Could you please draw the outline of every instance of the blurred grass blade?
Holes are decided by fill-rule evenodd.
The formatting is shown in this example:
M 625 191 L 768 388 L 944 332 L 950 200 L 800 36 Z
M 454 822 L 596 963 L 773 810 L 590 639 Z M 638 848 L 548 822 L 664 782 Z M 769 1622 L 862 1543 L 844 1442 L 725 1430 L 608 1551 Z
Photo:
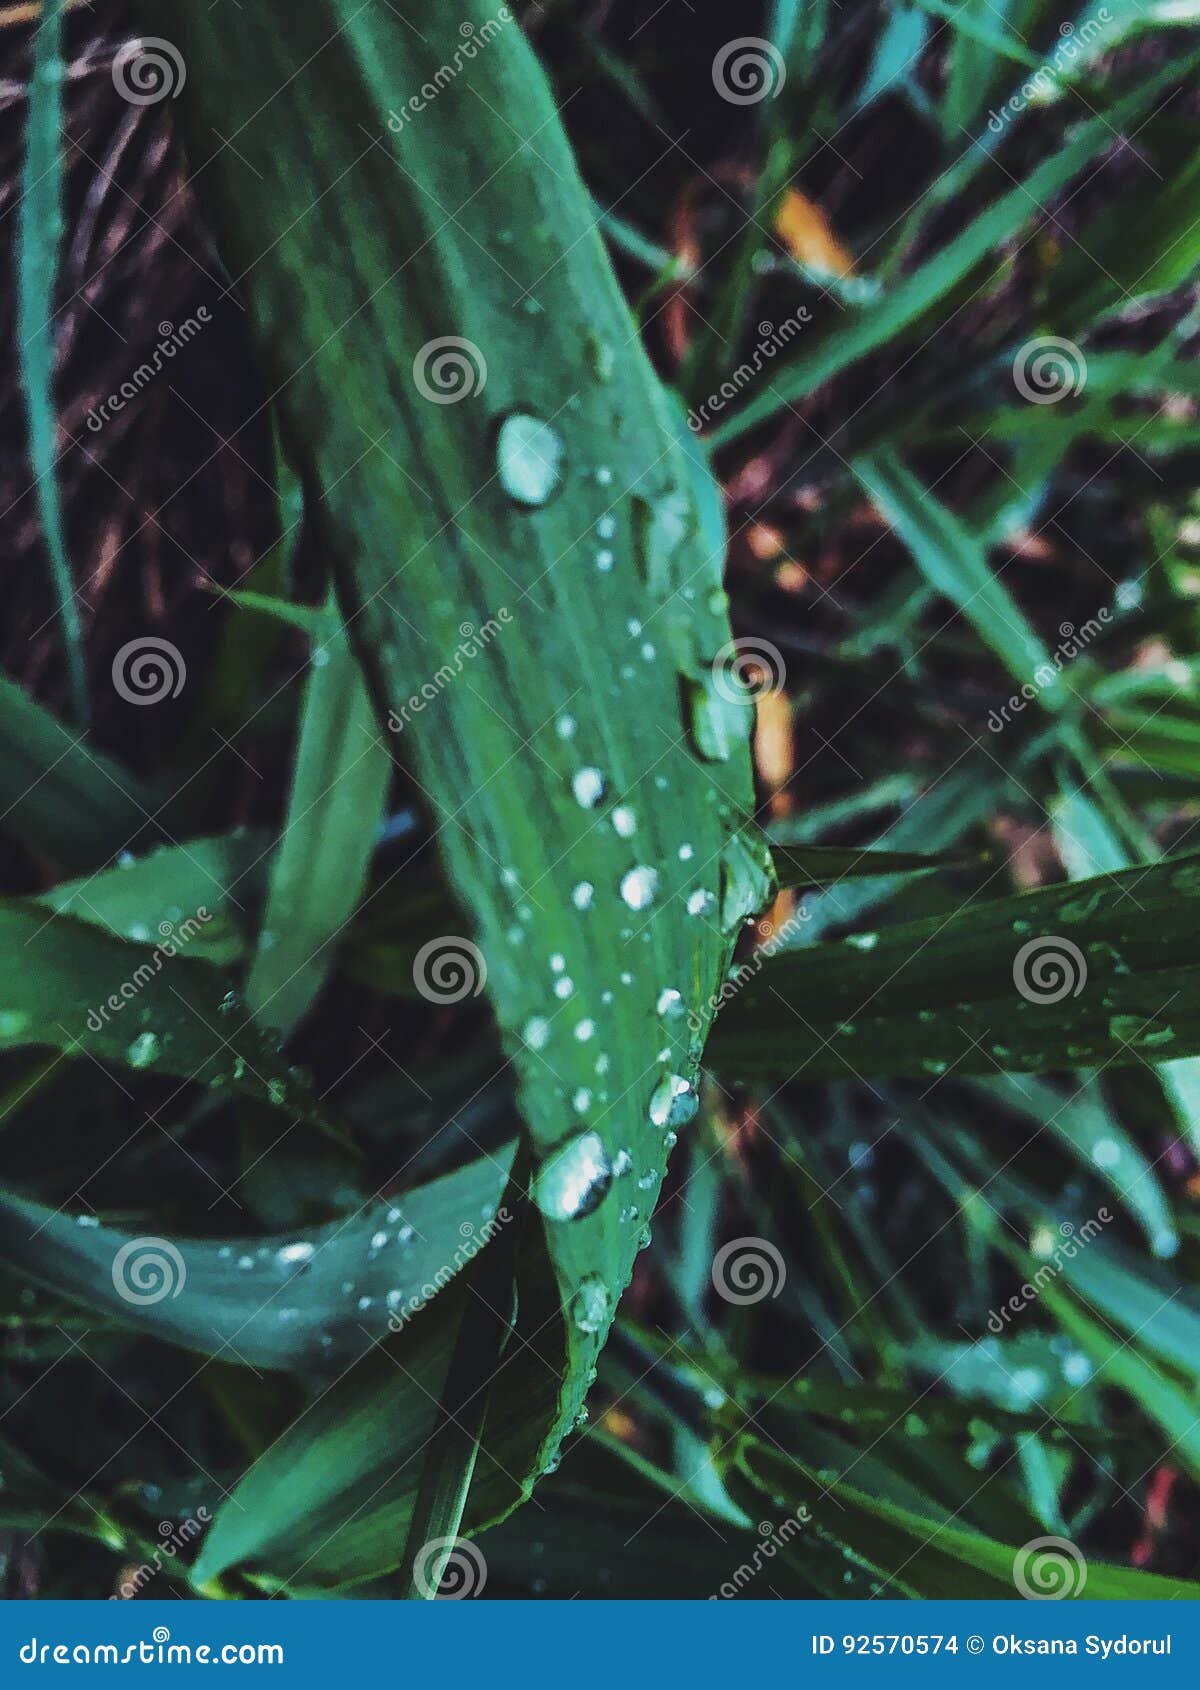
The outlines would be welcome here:
M 246 1001 L 259 1023 L 286 1032 L 304 1016 L 329 973 L 337 940 L 361 898 L 387 795 L 392 763 L 375 723 L 373 707 L 332 597 L 314 638 L 284 832 L 272 862 L 269 891 L 256 953 L 245 987 Z
M 1016 233 L 1111 141 L 1112 133 L 1147 110 L 1180 70 L 1174 65 L 1167 72 L 1147 77 L 1106 112 L 1083 124 L 1058 152 L 1035 167 L 1024 182 L 988 206 L 977 218 L 901 282 L 873 308 L 854 315 L 846 326 L 829 332 L 813 350 L 807 350 L 771 378 L 767 390 L 714 431 L 708 440 L 714 448 L 728 444 L 804 397 L 863 356 L 895 340 L 956 288 L 993 250 Z M 968 156 L 975 162 L 986 154 L 968 148 Z
M 416 1601 L 436 1598 L 448 1564 L 458 1553 L 458 1538 L 480 1448 L 492 1384 L 516 1319 L 516 1256 L 529 1170 L 526 1156 L 516 1157 L 499 1213 L 507 1218 L 499 1237 L 485 1257 L 482 1253 L 470 1263 L 464 1276 L 464 1307 L 438 1409 L 437 1421 L 424 1461 L 398 1576 L 400 1593 Z M 460 1579 L 469 1579 L 469 1563 L 455 1567 L 454 1595 L 472 1594 L 460 1588 Z
M 64 644 L 67 674 L 76 720 L 86 726 L 88 707 L 82 633 L 67 547 L 58 483 L 57 411 L 55 399 L 55 303 L 59 247 L 63 233 L 62 172 L 63 90 L 66 74 L 62 53 L 63 0 L 43 0 L 37 25 L 28 101 L 27 135 L 17 236 L 17 334 L 26 411 L 30 462 Z
M 790 846 L 771 842 L 771 852 L 780 884 L 792 888 L 826 885 L 836 881 L 891 875 L 908 875 L 927 872 L 960 859 L 957 853 L 922 854 L 850 847 Z
M 132 846 L 139 835 L 150 828 L 158 799 L 153 789 L 106 756 L 88 748 L 83 739 L 62 724 L 7 677 L 0 674 L 0 827 L 52 862 L 77 871 L 93 868 Z
M 1065 687 L 1048 651 L 987 561 L 984 547 L 944 505 L 909 472 L 894 453 L 884 452 L 853 462 L 854 472 L 886 521 L 907 547 L 927 581 L 955 605 L 1020 684 L 1038 680 L 1038 700 L 1050 711 L 1064 707 Z

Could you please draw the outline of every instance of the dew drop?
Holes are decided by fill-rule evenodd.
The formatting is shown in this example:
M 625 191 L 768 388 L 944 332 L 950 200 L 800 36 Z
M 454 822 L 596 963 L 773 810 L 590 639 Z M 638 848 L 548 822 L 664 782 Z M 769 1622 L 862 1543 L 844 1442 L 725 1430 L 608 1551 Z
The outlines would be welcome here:
M 625 904 L 632 910 L 644 910 L 654 902 L 658 889 L 659 879 L 657 871 L 651 867 L 640 865 L 626 873 L 620 883 L 620 895 Z
M 685 1077 L 675 1074 L 664 1077 L 655 1088 L 650 1101 L 649 1118 L 655 1126 L 672 1128 L 685 1125 L 693 1119 L 699 1107 L 699 1099 L 696 1090 Z
M 550 1038 L 550 1023 L 545 1017 L 535 1016 L 526 1023 L 522 1035 L 525 1043 L 530 1049 L 539 1050 L 544 1048 Z
M 496 446 L 498 479 L 502 488 L 515 503 L 530 507 L 539 507 L 546 504 L 563 480 L 565 451 L 561 437 L 553 427 L 541 419 L 528 413 L 514 412 L 505 419 L 498 432 Z
M 584 881 L 579 883 L 572 889 L 571 898 L 575 908 L 582 911 L 591 907 L 594 899 L 595 888 L 592 883 Z
M 572 1313 L 574 1324 L 579 1331 L 589 1334 L 599 1331 L 607 1320 L 611 1305 L 611 1299 L 607 1286 L 599 1274 L 588 1274 L 581 1281 L 572 1303 Z
M 605 785 L 604 777 L 599 770 L 591 766 L 584 766 L 573 775 L 571 784 L 574 796 L 578 804 L 585 809 L 592 809 L 599 803 L 604 793 Z
M 611 817 L 612 826 L 617 834 L 623 838 L 631 838 L 637 829 L 637 818 L 632 808 L 628 806 L 619 806 L 613 810 Z
M 134 1038 L 127 1048 L 127 1060 L 134 1069 L 144 1069 L 150 1067 L 157 1059 L 161 1052 L 161 1041 L 153 1031 L 145 1031 Z
M 604 1198 L 612 1182 L 613 1171 L 600 1135 L 591 1130 L 569 1139 L 547 1157 L 538 1170 L 534 1183 L 534 1198 L 539 1208 L 549 1219 L 569 1222 L 593 1213 Z
M 295 1269 L 305 1265 L 313 1258 L 315 1247 L 311 1242 L 301 1241 L 282 1246 L 276 1253 L 276 1263 L 285 1270 Z

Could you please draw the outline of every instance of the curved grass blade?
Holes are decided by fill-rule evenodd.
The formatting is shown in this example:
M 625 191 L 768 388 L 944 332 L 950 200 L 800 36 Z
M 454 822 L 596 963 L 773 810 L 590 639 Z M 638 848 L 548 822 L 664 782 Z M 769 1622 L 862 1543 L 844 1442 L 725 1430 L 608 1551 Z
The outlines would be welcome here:
M 228 977 L 202 962 L 185 959 L 171 938 L 152 946 L 124 944 L 90 925 L 47 911 L 35 903 L 0 902 L 0 957 L 8 984 L 0 994 L 0 1050 L 42 1046 L 140 1072 L 168 1075 L 211 1087 L 224 1087 L 317 1122 L 320 1118 L 306 1080 L 282 1060 L 278 1048 L 256 1029 L 241 1007 Z
M 392 761 L 376 727 L 372 704 L 332 597 L 315 633 L 285 828 L 271 867 L 270 887 L 257 950 L 245 987 L 246 1001 L 260 1024 L 286 1032 L 303 1017 L 328 975 L 336 942 L 362 896 L 387 794 Z
M 139 858 L 123 857 L 118 866 L 54 886 L 38 896 L 37 902 L 59 914 L 99 927 L 118 938 L 145 945 L 169 943 L 192 958 L 227 967 L 241 960 L 246 950 L 243 902 L 261 877 L 256 871 L 268 848 L 268 838 L 261 830 L 238 830 L 232 833 L 158 848 Z
M 88 706 L 81 627 L 66 543 L 57 476 L 57 414 L 54 396 L 54 299 L 63 226 L 61 160 L 65 67 L 62 56 L 63 0 L 43 0 L 36 34 L 28 106 L 27 139 L 17 240 L 17 333 L 28 429 L 29 452 L 44 537 L 64 641 L 67 672 L 76 720 L 86 726 Z
M 354 1214 L 298 1234 L 220 1239 L 179 1236 L 168 1239 L 139 1236 L 21 1199 L 0 1192 L 0 1260 L 76 1303 L 101 1312 L 147 1336 L 237 1364 L 274 1370 L 308 1371 L 347 1364 L 387 1336 L 390 1324 L 405 1323 L 450 1284 L 466 1261 L 473 1233 L 463 1234 L 464 1217 L 495 1208 L 503 1192 L 513 1154 L 511 1145 L 495 1157 L 484 1157 L 448 1175 Z
M 139 835 L 150 830 L 159 800 L 156 791 L 111 759 L 87 747 L 82 737 L 72 732 L 6 676 L 0 675 L 0 826 L 35 851 L 73 871 L 94 868 L 134 844 Z

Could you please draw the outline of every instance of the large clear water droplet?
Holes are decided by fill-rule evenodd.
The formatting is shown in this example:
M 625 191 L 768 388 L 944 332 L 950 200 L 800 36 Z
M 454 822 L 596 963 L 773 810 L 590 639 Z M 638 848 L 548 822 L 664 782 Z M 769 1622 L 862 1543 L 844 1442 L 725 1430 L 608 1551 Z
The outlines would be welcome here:
M 530 507 L 543 506 L 562 483 L 565 465 L 565 452 L 561 436 L 550 424 L 529 413 L 514 412 L 503 421 L 497 436 L 497 474 L 502 488 L 514 502 Z
M 649 1116 L 652 1123 L 661 1128 L 676 1128 L 687 1124 L 694 1118 L 699 1106 L 699 1099 L 696 1090 L 686 1078 L 675 1073 L 664 1077 L 656 1087 L 650 1101 Z
M 572 1137 L 549 1155 L 538 1170 L 534 1183 L 533 1194 L 539 1209 L 550 1219 L 566 1222 L 594 1213 L 610 1188 L 613 1172 L 603 1141 L 598 1133 L 587 1131 Z

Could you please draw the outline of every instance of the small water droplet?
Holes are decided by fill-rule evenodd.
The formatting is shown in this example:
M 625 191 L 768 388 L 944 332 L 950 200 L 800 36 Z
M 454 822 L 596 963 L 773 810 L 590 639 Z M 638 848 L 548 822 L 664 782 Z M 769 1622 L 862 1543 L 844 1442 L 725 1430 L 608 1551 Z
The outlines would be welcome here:
M 580 1282 L 572 1303 L 572 1317 L 577 1330 L 589 1334 L 597 1333 L 603 1327 L 608 1317 L 611 1305 L 610 1293 L 602 1277 L 597 1274 L 588 1274 Z
M 592 809 L 598 804 L 603 796 L 605 788 L 604 777 L 596 767 L 584 766 L 573 775 L 571 783 L 574 796 L 578 804 L 585 809 Z
M 313 1258 L 315 1247 L 311 1242 L 299 1241 L 281 1247 L 276 1254 L 276 1262 L 282 1268 L 289 1271 L 303 1267 Z
M 595 1034 L 595 1022 L 590 1018 L 584 1018 L 577 1023 L 574 1029 L 574 1037 L 580 1042 L 588 1042 Z
M 144 1069 L 150 1067 L 157 1059 L 161 1052 L 161 1041 L 153 1031 L 145 1031 L 134 1038 L 127 1048 L 127 1060 L 134 1069 Z
M 550 1023 L 546 1018 L 539 1016 L 534 1016 L 526 1023 L 522 1035 L 525 1043 L 530 1049 L 539 1050 L 544 1048 L 550 1038 Z
M 530 507 L 545 505 L 561 484 L 564 472 L 565 451 L 561 437 L 549 423 L 529 413 L 514 412 L 505 419 L 498 432 L 496 446 L 498 479 L 502 488 L 514 502 Z
M 620 897 L 631 910 L 644 910 L 653 903 L 658 891 L 659 878 L 656 870 L 651 867 L 640 865 L 626 873 L 620 883 Z
M 572 902 L 577 909 L 582 911 L 591 907 L 594 899 L 595 888 L 592 883 L 584 881 L 577 884 L 571 891 Z
M 632 808 L 628 806 L 619 806 L 613 810 L 611 817 L 612 826 L 617 834 L 623 838 L 631 838 L 637 829 L 637 818 Z

